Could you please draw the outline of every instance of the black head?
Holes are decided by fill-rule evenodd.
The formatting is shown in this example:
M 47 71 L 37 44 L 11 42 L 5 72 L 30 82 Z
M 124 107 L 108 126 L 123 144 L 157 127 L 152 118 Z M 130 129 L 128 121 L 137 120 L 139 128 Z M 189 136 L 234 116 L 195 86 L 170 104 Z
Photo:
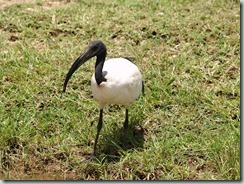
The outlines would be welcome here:
M 104 61 L 106 56 L 106 47 L 102 41 L 98 40 L 99 41 L 94 41 L 89 45 L 87 50 L 77 58 L 71 67 L 68 73 L 67 73 L 65 81 L 63 87 L 63 92 L 65 92 L 67 84 L 73 73 L 83 64 L 88 60 L 95 56 L 97 56 L 97 58 L 101 58 L 101 61 Z
M 102 54 L 105 54 L 106 56 L 106 47 L 102 41 L 98 40 L 97 41 L 93 41 L 88 47 L 87 51 L 89 51 L 91 55 L 91 57 L 98 56 Z

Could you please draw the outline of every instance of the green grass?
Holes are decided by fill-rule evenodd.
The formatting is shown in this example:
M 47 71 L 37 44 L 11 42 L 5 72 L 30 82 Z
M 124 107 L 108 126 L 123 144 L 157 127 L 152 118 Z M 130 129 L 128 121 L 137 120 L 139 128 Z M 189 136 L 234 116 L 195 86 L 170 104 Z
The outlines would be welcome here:
M 174 1 L 100 0 L 94 2 L 90 0 L 49 2 L 40 0 L 34 3 L 10 4 L 0 9 L 0 92 L 0 179 L 57 179 L 61 180 L 84 179 L 166 180 L 240 180 L 240 30 L 240 8 L 239 1 L 192 1 L 182 0 Z M 98 39 L 103 40 L 108 47 L 108 58 L 125 56 L 132 57 L 142 72 L 145 83 L 145 96 L 141 96 L 131 107 L 129 113 L 130 124 L 127 144 L 123 143 L 123 124 L 125 111 L 123 107 L 111 106 L 105 110 L 103 127 L 98 144 L 98 158 L 90 162 L 85 175 L 84 170 L 87 164 L 83 162 L 92 152 L 99 113 L 97 102 L 91 97 L 90 79 L 94 68 L 94 59 L 80 68 L 72 78 L 64 95 L 61 91 L 65 76 L 72 63 L 90 42 Z

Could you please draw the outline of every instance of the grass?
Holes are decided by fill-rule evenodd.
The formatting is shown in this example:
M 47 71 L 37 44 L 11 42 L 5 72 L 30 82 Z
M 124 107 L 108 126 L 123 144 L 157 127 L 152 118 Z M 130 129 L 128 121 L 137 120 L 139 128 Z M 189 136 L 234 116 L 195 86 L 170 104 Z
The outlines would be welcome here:
M 91 1 L 87 0 L 77 1 L 51 1 L 39 0 L 35 2 L 15 3 L 0 7 L 0 92 L 0 179 L 36 179 L 81 180 L 85 179 L 114 180 L 240 180 L 240 34 L 240 1 L 190 1 L 186 0 L 170 1 L 147 1 L 125 0 Z M 85 175 L 84 169 L 87 165 L 83 162 L 92 152 L 99 113 L 97 102 L 91 98 L 90 80 L 94 67 L 94 62 L 89 62 L 82 66 L 72 78 L 65 94 L 61 92 L 63 82 L 68 69 L 76 58 L 87 46 L 90 42 L 98 39 L 103 40 L 107 46 L 109 58 L 125 56 L 132 57 L 142 72 L 145 83 L 145 96 L 141 96 L 131 107 L 129 113 L 130 124 L 127 144 L 123 144 L 123 133 L 122 129 L 125 111 L 123 107 L 111 106 L 105 110 L 104 119 L 105 123 L 101 132 L 98 144 L 99 157 L 91 162 Z

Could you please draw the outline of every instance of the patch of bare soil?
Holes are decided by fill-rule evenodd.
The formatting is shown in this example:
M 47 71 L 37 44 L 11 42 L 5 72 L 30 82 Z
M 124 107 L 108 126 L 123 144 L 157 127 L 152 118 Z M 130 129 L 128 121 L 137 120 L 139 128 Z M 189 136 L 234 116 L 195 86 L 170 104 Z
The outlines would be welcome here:
M 71 0 L 62 0 L 58 1 L 54 0 L 43 0 L 40 4 L 40 6 L 35 8 L 30 8 L 27 10 L 31 10 L 35 11 L 39 9 L 40 7 L 44 9 L 51 9 L 49 8 L 60 6 L 65 4 L 70 3 L 73 1 Z M 0 9 L 3 9 L 11 5 L 16 4 L 30 3 L 34 3 L 37 1 L 35 0 L 0 0 Z
M 30 155 L 28 156 L 32 159 L 27 159 L 23 161 L 19 158 L 13 158 L 8 155 L 4 159 L 3 163 L 1 163 L 0 168 L 0 179 L 3 180 L 77 180 L 81 179 L 81 176 L 79 175 L 80 171 L 79 170 L 83 170 L 84 165 L 81 164 L 81 168 L 78 168 L 78 173 L 77 172 L 77 168 L 73 169 L 72 164 L 70 165 L 66 165 L 65 162 L 66 157 L 65 154 L 59 153 L 61 154 L 57 154 L 52 158 L 39 158 L 38 156 Z M 84 157 L 81 157 L 81 160 L 84 160 Z
M 0 0 L 0 9 L 4 9 L 4 8 L 13 4 L 29 3 L 33 3 L 35 1 L 33 0 Z

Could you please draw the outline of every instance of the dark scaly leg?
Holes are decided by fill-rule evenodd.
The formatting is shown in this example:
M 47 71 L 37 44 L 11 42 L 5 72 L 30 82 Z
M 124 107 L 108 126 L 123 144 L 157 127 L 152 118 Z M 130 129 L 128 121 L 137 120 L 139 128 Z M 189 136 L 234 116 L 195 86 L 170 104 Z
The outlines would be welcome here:
M 126 141 L 128 138 L 128 109 L 126 109 L 125 118 L 124 125 L 123 123 L 124 132 L 123 141 L 123 145 L 126 145 Z
M 103 121 L 102 123 L 103 115 L 103 109 L 100 109 L 100 114 L 98 123 L 97 128 L 97 132 L 95 140 L 93 152 L 91 158 L 87 159 L 89 160 L 84 160 L 88 163 L 87 164 L 84 170 L 84 173 L 87 173 L 87 169 L 91 160 L 96 157 L 96 152 L 97 144 L 99 136 L 100 130 L 101 132 L 102 125 Z
M 124 124 L 124 131 L 127 131 L 128 129 L 128 109 L 126 109 L 125 119 Z
M 102 125 L 103 121 L 102 123 L 103 115 L 103 109 L 100 109 L 100 113 L 99 120 L 97 127 L 97 132 L 95 140 L 93 154 L 91 155 L 95 156 L 96 154 L 96 150 L 99 134 L 102 127 Z

